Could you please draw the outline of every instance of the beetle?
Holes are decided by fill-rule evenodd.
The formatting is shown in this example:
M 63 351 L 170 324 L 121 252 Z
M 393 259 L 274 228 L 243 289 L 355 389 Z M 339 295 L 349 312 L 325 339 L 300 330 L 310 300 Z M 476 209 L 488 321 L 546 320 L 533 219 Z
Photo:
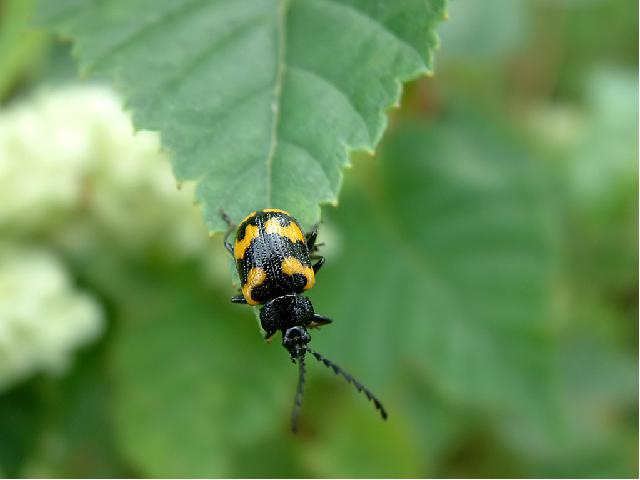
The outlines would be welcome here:
M 291 420 L 292 431 L 297 432 L 298 417 L 303 397 L 306 371 L 305 358 L 307 353 L 342 377 L 368 398 L 386 421 L 388 415 L 382 404 L 372 392 L 339 366 L 308 346 L 311 338 L 308 330 L 332 323 L 331 319 L 315 313 L 311 302 L 303 293 L 314 286 L 316 275 L 324 264 L 324 257 L 317 254 L 317 225 L 306 235 L 296 219 L 284 210 L 269 208 L 252 212 L 236 227 L 225 213 L 221 211 L 222 217 L 229 227 L 222 242 L 235 261 L 241 284 L 241 294 L 233 297 L 230 302 L 260 307 L 260 325 L 265 333 L 265 340 L 270 341 L 277 332 L 282 333 L 282 344 L 289 354 L 293 363 L 298 364 L 299 374 Z M 235 230 L 236 234 L 234 245 L 228 241 L 229 237 Z

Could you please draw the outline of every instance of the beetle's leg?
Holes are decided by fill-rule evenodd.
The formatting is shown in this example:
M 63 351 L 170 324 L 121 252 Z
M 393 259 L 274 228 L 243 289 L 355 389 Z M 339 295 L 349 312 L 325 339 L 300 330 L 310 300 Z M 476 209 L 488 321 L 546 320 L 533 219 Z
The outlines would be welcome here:
M 318 231 L 318 224 L 315 224 L 312 228 L 310 232 L 306 235 L 306 241 L 307 247 L 309 252 L 312 253 L 316 252 L 318 247 L 315 243 L 317 239 Z
M 318 256 L 318 261 L 314 264 L 312 266 L 314 273 L 316 275 L 325 262 L 325 258 L 321 256 L 319 258 Z
M 234 225 L 231 219 L 225 211 L 221 208 L 220 207 L 219 212 L 223 220 L 227 225 L 228 227 L 232 227 Z
M 243 295 L 232 296 L 231 301 L 232 303 L 241 304 L 247 304 L 247 302 Z
M 273 335 L 275 335 L 276 331 L 271 331 L 273 332 L 265 332 L 265 334 L 264 338 L 267 343 L 271 343 L 273 339 Z
M 225 234 L 225 238 L 224 243 L 225 248 L 233 258 L 234 255 L 234 250 L 232 244 L 226 240 L 228 234 Z
M 322 315 L 316 314 L 314 314 L 314 316 L 313 320 L 311 320 L 307 326 L 309 328 L 315 328 L 332 323 L 334 321 L 333 320 L 329 318 Z
M 225 233 L 223 241 L 225 247 L 232 256 L 234 256 L 234 251 L 233 246 L 228 240 L 229 235 L 236 230 L 236 226 L 232 222 L 229 216 L 220 208 L 220 213 L 223 220 L 224 220 L 228 227 Z
M 314 322 L 318 325 L 323 325 L 334 322 L 333 321 L 333 320 L 325 316 L 318 314 L 314 314 Z

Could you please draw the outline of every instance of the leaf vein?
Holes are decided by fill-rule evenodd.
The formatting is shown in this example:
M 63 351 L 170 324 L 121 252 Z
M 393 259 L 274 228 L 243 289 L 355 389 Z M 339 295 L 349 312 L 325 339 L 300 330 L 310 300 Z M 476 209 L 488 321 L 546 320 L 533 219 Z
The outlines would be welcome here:
M 309 148 L 297 142 L 281 137 L 279 142 L 281 143 L 302 151 L 310 158 L 319 166 L 329 185 L 331 185 L 331 179 L 327 170 L 324 164 L 320 161 L 318 157 L 309 150 Z
M 168 10 L 158 17 L 141 26 L 130 34 L 113 45 L 100 55 L 92 62 L 90 67 L 95 70 L 98 66 L 106 63 L 118 53 L 122 51 L 137 41 L 139 41 L 166 23 L 175 21 L 177 16 L 185 15 L 189 13 L 194 9 L 204 5 L 210 6 L 209 0 L 194 0 L 189 2 L 181 4 L 176 8 Z
M 347 93 L 342 90 L 331 80 L 327 77 L 317 72 L 313 71 L 308 68 L 297 65 L 289 64 L 287 68 L 291 71 L 296 71 L 304 75 L 310 76 L 315 80 L 321 83 L 335 93 L 346 102 L 360 123 L 361 128 L 363 128 L 366 133 L 367 137 L 368 146 L 372 148 L 370 132 L 363 114 L 359 111 Z
M 379 20 L 350 4 L 342 3 L 337 0 L 304 0 L 310 3 L 317 3 L 346 12 L 352 16 L 364 21 L 371 27 L 376 30 L 381 32 L 386 36 L 392 39 L 404 49 L 410 51 L 412 55 L 417 57 L 422 64 L 423 62 L 423 55 L 418 49 L 392 31 Z
M 206 110 L 206 118 L 195 118 L 199 112 L 192 109 L 184 109 L 184 105 L 181 104 L 183 114 L 179 119 L 182 124 L 186 124 L 198 128 L 208 135 L 209 135 L 214 127 L 218 126 L 222 121 L 229 122 L 233 115 L 242 112 L 242 107 L 254 100 L 257 96 L 268 91 L 271 84 L 258 86 L 250 91 L 237 96 L 226 102 L 215 110 Z M 176 116 L 175 112 L 171 115 Z M 190 114 L 185 116 L 184 113 Z
M 162 83 L 158 88 L 158 93 L 168 93 L 172 88 L 177 89 L 186 78 L 195 71 L 221 47 L 232 42 L 235 39 L 245 33 L 260 21 L 266 19 L 262 14 L 250 18 L 246 21 L 238 25 L 216 41 L 211 43 L 202 51 L 192 57 L 190 61 L 177 71 L 175 75 L 169 78 L 167 81 Z

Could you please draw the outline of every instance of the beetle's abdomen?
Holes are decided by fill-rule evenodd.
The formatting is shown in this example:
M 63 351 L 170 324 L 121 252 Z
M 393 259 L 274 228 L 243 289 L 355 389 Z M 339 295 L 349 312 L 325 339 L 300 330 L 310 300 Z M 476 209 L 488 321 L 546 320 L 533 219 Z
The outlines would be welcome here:
M 311 266 L 305 236 L 296 220 L 285 211 L 273 209 L 267 209 L 254 212 L 242 221 L 238 228 L 234 248 L 236 263 L 241 282 L 243 295 L 249 304 L 256 305 L 286 294 L 300 293 L 313 287 L 315 280 L 314 272 Z

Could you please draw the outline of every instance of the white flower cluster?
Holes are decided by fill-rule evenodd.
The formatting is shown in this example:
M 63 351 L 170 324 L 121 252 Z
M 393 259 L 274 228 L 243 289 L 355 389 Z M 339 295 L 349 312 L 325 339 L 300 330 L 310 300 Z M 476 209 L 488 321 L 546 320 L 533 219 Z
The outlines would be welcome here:
M 0 251 L 0 392 L 12 382 L 19 380 L 36 371 L 44 370 L 54 372 L 61 371 L 68 362 L 71 351 L 98 336 L 103 326 L 101 309 L 95 300 L 74 288 L 64 267 L 53 255 L 43 250 L 12 246 L 1 246 Z
M 31 233 L 55 229 L 81 218 L 105 230 L 109 236 L 127 247 L 143 249 L 152 244 L 161 244 L 181 254 L 201 253 L 207 242 L 206 230 L 197 209 L 193 207 L 192 185 L 179 192 L 171 174 L 168 160 L 161 152 L 157 133 L 134 132 L 129 116 L 122 110 L 121 101 L 110 89 L 98 86 L 77 86 L 50 93 L 42 92 L 35 99 L 0 113 L 0 190 L 6 200 L 0 203 L 0 230 L 15 234 Z
M 0 390 L 36 371 L 56 371 L 65 367 L 72 350 L 96 337 L 102 329 L 101 311 L 96 301 L 73 286 L 63 263 L 52 253 L 23 247 L 31 241 L 42 244 L 52 240 L 68 249 L 78 249 L 101 245 L 138 254 L 155 247 L 163 248 L 174 256 L 204 256 L 205 262 L 212 262 L 207 254 L 208 236 L 200 214 L 192 204 L 193 193 L 188 188 L 178 191 L 167 159 L 160 150 L 158 135 L 148 132 L 134 132 L 129 116 L 122 109 L 120 99 L 108 88 L 97 86 L 77 86 L 49 92 L 41 92 L 33 98 L 0 111 L 0 239 Z

